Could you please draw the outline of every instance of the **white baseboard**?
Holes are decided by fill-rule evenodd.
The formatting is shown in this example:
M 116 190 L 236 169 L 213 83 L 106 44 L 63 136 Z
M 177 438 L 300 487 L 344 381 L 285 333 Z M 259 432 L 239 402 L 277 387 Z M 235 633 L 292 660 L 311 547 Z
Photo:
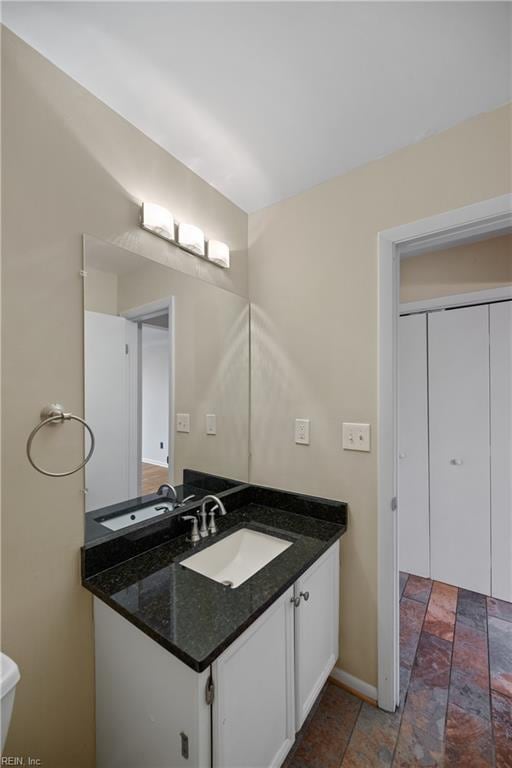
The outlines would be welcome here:
M 149 464 L 152 465 L 160 467 L 167 468 L 168 466 L 167 462 L 162 462 L 157 460 L 145 458 L 141 458 L 141 463 Z
M 335 666 L 331 672 L 331 677 L 347 687 L 367 698 L 377 702 L 378 696 L 377 688 L 348 673 L 336 666 Z

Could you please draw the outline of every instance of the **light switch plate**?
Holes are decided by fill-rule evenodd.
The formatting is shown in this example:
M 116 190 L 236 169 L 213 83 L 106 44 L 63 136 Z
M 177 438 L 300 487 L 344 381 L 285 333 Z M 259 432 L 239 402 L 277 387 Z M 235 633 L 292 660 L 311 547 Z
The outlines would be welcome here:
M 186 413 L 176 413 L 176 426 L 177 432 L 188 433 L 190 432 L 190 414 Z
M 217 431 L 216 420 L 216 414 L 206 414 L 206 431 L 207 435 L 216 435 Z
M 295 419 L 295 444 L 310 445 L 310 419 Z
M 343 433 L 343 449 L 368 452 L 370 451 L 370 424 L 358 423 L 343 423 L 342 427 Z

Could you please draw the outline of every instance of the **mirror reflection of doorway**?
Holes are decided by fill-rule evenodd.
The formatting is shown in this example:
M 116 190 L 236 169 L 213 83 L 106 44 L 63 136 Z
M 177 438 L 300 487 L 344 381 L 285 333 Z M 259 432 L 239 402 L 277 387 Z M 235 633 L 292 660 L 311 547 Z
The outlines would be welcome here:
M 85 311 L 85 382 L 86 412 L 96 434 L 98 448 L 88 467 L 87 482 L 86 511 L 110 505 L 124 499 L 155 493 L 159 486 L 172 478 L 172 468 L 169 461 L 170 451 L 171 349 L 168 302 L 164 302 L 167 309 L 142 308 L 129 313 L 129 317 L 90 311 Z
M 140 321 L 140 373 L 141 391 L 140 399 L 141 451 L 139 486 L 141 495 L 153 493 L 161 484 L 169 481 L 169 389 L 170 385 L 169 332 L 169 316 L 167 312 Z

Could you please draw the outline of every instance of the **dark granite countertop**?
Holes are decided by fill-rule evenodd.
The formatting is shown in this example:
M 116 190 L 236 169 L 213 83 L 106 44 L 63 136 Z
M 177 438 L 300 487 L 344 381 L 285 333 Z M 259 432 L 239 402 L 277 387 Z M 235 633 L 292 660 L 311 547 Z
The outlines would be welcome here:
M 189 469 L 183 469 L 183 483 L 174 487 L 177 493 L 176 503 L 172 498 L 154 493 L 137 497 L 85 512 L 85 543 L 98 543 L 104 540 L 118 536 L 123 535 L 123 531 L 113 531 L 101 524 L 105 520 L 146 507 L 159 504 L 170 508 L 170 513 L 176 510 L 176 504 L 181 504 L 185 498 L 192 496 L 189 502 L 180 509 L 182 513 L 198 503 L 205 495 L 213 493 L 222 496 L 239 486 L 246 485 L 243 481 L 236 480 Z M 158 519 L 161 520 L 170 516 L 164 513 Z M 137 530 L 141 526 L 131 526 L 131 530 Z
M 210 665 L 237 637 L 305 572 L 346 531 L 346 504 L 249 486 L 239 493 L 239 502 L 246 502 L 217 520 L 219 531 L 214 540 L 209 538 L 193 547 L 182 534 L 98 572 L 83 560 L 83 584 L 87 589 L 130 621 L 193 669 L 200 672 Z M 292 545 L 235 590 L 218 583 L 181 565 L 180 561 L 242 527 L 247 527 L 292 541 Z M 98 561 L 89 548 L 85 556 L 105 565 L 105 554 Z M 278 502 L 278 507 L 267 502 Z

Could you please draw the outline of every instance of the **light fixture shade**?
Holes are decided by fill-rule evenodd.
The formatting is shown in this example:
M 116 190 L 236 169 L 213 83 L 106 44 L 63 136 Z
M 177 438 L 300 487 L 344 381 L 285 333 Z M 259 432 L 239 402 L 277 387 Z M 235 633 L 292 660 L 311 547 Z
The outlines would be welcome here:
M 201 256 L 205 256 L 205 244 L 204 233 L 199 227 L 190 224 L 180 223 L 178 226 L 178 241 L 179 245 Z
M 224 268 L 229 268 L 230 264 L 230 250 L 227 244 L 221 241 L 215 240 L 208 240 L 208 260 Z
M 142 206 L 142 227 L 163 237 L 170 240 L 174 240 L 175 235 L 174 230 L 174 220 L 172 215 L 168 210 L 161 206 L 153 203 L 148 203 L 144 202 Z

